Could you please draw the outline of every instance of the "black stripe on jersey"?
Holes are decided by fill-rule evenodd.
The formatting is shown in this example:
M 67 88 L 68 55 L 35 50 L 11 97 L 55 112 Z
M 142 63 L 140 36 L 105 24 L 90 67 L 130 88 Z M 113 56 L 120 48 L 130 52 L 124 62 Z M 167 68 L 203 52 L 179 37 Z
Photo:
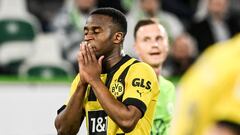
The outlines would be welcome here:
M 57 110 L 57 114 L 58 114 L 63 111 L 66 107 L 66 105 L 64 105 L 59 109 Z
M 107 73 L 107 78 L 105 84 L 107 87 L 108 88 L 109 88 L 112 80 L 113 76 L 116 72 L 121 66 L 123 64 L 127 61 L 131 59 L 132 58 L 127 55 L 125 56 L 115 65 L 107 72 L 108 74 Z M 90 87 L 90 93 L 89 91 L 88 101 L 97 101 L 97 99 L 92 89 L 92 87 Z
M 107 75 L 106 83 L 105 83 L 107 87 L 108 88 L 109 88 L 114 75 L 116 72 L 121 66 L 123 64 L 132 58 L 127 55 L 125 56 L 115 65 L 111 68 Z
M 110 73 L 120 68 L 118 67 L 122 67 L 120 66 L 122 65 L 126 62 L 131 59 L 131 57 L 127 55 L 125 55 L 122 59 L 109 70 L 107 71 L 103 71 L 103 73 Z
M 125 79 L 127 74 L 130 67 L 131 66 L 134 64 L 139 62 L 140 61 L 136 60 L 134 62 L 125 68 L 125 69 L 121 74 L 118 79 L 119 80 L 117 81 L 122 83 L 124 88 L 123 89 L 124 91 L 123 93 L 120 97 L 116 98 L 120 101 L 122 101 L 122 100 L 125 90 Z
M 133 105 L 137 107 L 142 113 L 142 117 L 143 117 L 146 111 L 146 106 L 144 102 L 138 99 L 134 98 L 128 98 L 123 101 L 123 102 L 126 106 L 131 105 Z
M 88 97 L 88 101 L 97 101 L 97 99 L 91 86 L 90 89 Z
M 108 88 L 109 88 L 112 80 L 113 76 L 118 69 L 119 69 L 121 65 L 125 63 L 127 61 L 131 59 L 131 57 L 130 57 L 127 55 L 125 56 L 115 65 L 107 72 L 108 74 L 107 73 L 107 78 L 105 84 L 107 87 Z M 92 89 L 92 87 L 90 87 L 90 93 L 89 91 L 88 101 L 97 101 L 97 99 Z

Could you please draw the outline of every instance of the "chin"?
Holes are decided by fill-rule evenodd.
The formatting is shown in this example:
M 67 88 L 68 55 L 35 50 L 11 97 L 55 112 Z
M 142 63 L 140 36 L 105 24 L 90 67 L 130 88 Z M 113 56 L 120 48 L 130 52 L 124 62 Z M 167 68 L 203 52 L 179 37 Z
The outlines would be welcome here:
M 145 62 L 148 64 L 153 67 L 159 66 L 161 63 L 160 62 L 156 62 L 148 61 L 150 62 Z
M 153 67 L 158 67 L 162 64 L 156 63 L 150 65 Z

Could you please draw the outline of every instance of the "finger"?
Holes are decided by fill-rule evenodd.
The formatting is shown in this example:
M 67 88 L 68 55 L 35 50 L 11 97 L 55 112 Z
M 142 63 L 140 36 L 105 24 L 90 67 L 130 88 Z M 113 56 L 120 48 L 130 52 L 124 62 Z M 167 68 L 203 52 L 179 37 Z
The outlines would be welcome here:
M 82 51 L 81 51 L 83 56 L 84 64 L 87 64 L 88 61 L 87 58 L 86 45 L 87 44 L 82 44 Z
M 84 42 L 81 46 L 81 51 L 80 51 L 83 59 L 82 59 L 84 64 L 86 64 L 87 60 L 86 62 L 86 53 L 85 46 Z
M 95 56 L 95 51 L 94 51 L 92 46 L 89 44 L 89 48 L 91 56 L 92 61 L 97 61 L 96 54 Z
M 86 51 L 87 59 L 89 62 L 93 62 L 92 56 L 90 50 L 89 44 L 87 45 L 86 46 Z
M 103 54 L 101 57 L 100 55 L 100 58 L 98 59 L 98 63 L 102 68 L 102 62 L 104 58 Z
M 80 54 L 82 50 L 81 47 L 82 49 L 82 43 L 80 43 L 79 46 L 79 50 L 77 54 L 77 59 L 79 63 L 80 60 Z
M 85 64 L 84 60 L 84 56 L 83 56 L 82 52 L 79 52 L 78 57 L 78 61 L 79 65 L 81 65 Z
M 82 49 L 84 42 L 81 42 L 79 45 L 79 46 L 80 49 L 78 50 L 82 51 Z

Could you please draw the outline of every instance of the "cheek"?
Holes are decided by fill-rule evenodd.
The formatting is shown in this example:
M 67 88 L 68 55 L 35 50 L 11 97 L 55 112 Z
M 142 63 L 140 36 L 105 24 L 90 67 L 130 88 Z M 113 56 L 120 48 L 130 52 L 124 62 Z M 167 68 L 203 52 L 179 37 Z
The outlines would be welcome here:
M 162 52 L 168 52 L 169 48 L 167 43 L 162 42 L 160 43 L 159 44 L 159 48 L 160 48 Z
M 108 48 L 112 43 L 110 38 L 102 37 L 100 37 L 96 39 L 96 42 L 95 42 L 98 47 L 103 48 Z
M 143 47 L 138 47 L 137 49 L 136 47 L 136 52 L 139 57 L 141 57 L 141 59 L 145 59 L 146 55 L 147 57 L 147 52 L 145 48 Z
M 164 59 L 168 56 L 168 47 L 164 47 L 162 51 L 163 54 L 162 55 Z
M 169 48 L 167 47 L 164 49 L 164 54 L 165 52 L 167 56 L 168 54 Z
M 137 52 L 140 53 L 144 52 L 146 48 L 146 45 L 141 43 L 139 45 L 138 43 L 136 47 L 135 47 Z

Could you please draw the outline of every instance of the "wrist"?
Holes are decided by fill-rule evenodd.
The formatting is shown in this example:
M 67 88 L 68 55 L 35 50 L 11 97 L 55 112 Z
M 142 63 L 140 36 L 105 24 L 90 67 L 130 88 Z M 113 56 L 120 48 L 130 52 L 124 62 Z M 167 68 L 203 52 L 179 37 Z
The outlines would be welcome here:
M 89 81 L 89 84 L 92 86 L 96 85 L 100 83 L 102 83 L 102 81 L 100 77 L 96 77 L 98 78 L 95 78 Z
M 77 86 L 78 90 L 79 88 L 83 88 L 86 89 L 88 84 L 89 83 L 85 83 L 81 81 L 80 80 Z

